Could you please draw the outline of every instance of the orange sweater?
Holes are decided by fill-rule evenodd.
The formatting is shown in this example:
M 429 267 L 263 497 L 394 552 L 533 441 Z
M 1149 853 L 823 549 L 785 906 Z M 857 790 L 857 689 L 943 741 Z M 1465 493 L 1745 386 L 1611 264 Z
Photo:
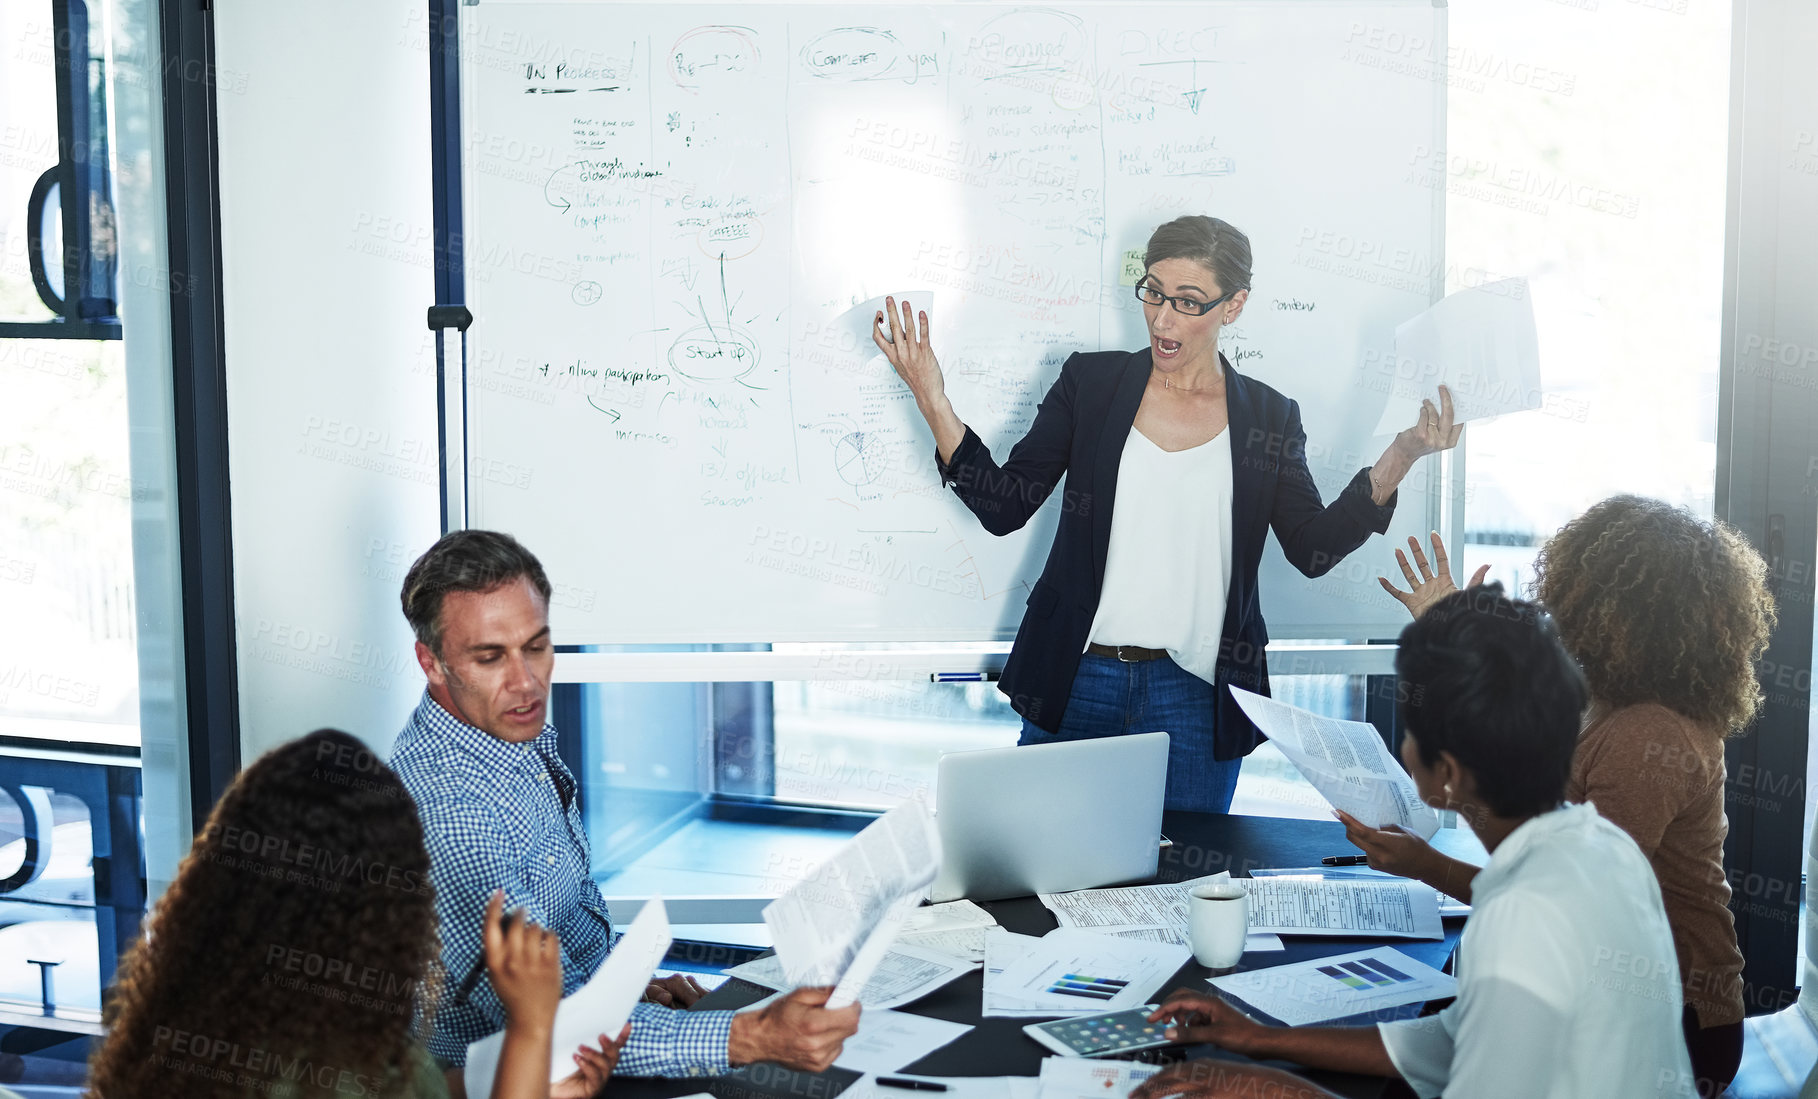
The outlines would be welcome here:
M 1731 892 L 1723 868 L 1723 845 L 1728 826 L 1724 808 L 1725 768 L 1723 742 L 1718 733 L 1658 704 L 1641 704 L 1614 711 L 1588 724 L 1576 748 L 1567 799 L 1593 803 L 1600 814 L 1628 833 L 1651 863 L 1660 885 L 1683 983 L 1685 1003 L 1696 1010 L 1702 1028 L 1738 1022 L 1744 1018 L 1741 955 L 1728 902 Z

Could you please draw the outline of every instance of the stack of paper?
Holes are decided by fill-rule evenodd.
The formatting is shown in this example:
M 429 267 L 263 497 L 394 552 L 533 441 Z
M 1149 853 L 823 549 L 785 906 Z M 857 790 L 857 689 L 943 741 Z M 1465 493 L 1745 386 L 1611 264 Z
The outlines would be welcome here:
M 970 962 L 939 952 L 899 943 L 886 952 L 867 978 L 855 999 L 867 1009 L 874 1010 L 900 1007 L 919 999 L 976 967 Z M 727 970 L 727 974 L 767 987 L 782 990 L 799 987 L 786 976 L 778 955 L 766 955 Z
M 1318 880 L 1288 877 L 1251 878 L 1249 885 L 1251 930 L 1287 935 L 1394 937 L 1437 940 L 1444 937 L 1437 893 L 1427 885 L 1402 879 L 1378 881 L 1342 880 Z
M 1421 801 L 1414 783 L 1388 749 L 1377 729 L 1370 724 L 1324 717 L 1233 686 L 1230 691 L 1248 716 L 1334 807 L 1377 829 L 1392 823 L 1423 838 L 1430 838 L 1439 827 L 1438 815 Z
M 1228 871 L 1180 883 L 1084 890 L 1067 893 L 1038 895 L 1043 904 L 1052 911 L 1061 926 L 1078 928 L 1101 934 L 1187 946 L 1188 892 L 1199 885 L 1230 881 Z M 1253 920 L 1251 933 L 1246 942 L 1246 950 L 1283 950 L 1283 944 L 1276 935 L 1256 932 Z
M 1071 928 L 1059 928 L 1040 938 L 1016 935 L 996 929 L 987 932 L 983 1001 L 983 1015 L 1018 1017 L 1064 1017 L 1127 1010 L 1144 1004 L 1191 956 L 1185 946 L 1123 939 Z
M 1319 1023 L 1457 995 L 1456 980 L 1391 948 L 1377 948 L 1350 954 L 1209 978 L 1209 984 L 1289 1026 Z
M 664 903 L 659 896 L 647 902 L 588 982 L 560 1002 L 552 1037 L 549 1081 L 554 1082 L 574 1073 L 572 1055 L 582 1045 L 597 1046 L 601 1034 L 616 1038 L 673 942 Z M 490 1096 L 503 1047 L 505 1032 L 500 1031 L 469 1046 L 463 1079 L 468 1096 Z
M 792 986 L 835 985 L 827 1006 L 836 1008 L 856 1001 L 886 956 L 910 910 L 919 903 L 936 876 L 939 860 L 939 838 L 925 805 L 917 798 L 890 810 L 860 832 L 804 880 L 797 883 L 763 910 L 764 919 L 772 934 L 783 973 Z
M 960 900 L 916 908 L 907 915 L 898 939 L 898 943 L 922 947 L 978 963 L 984 960 L 985 930 L 997 925 L 995 918 L 970 900 Z

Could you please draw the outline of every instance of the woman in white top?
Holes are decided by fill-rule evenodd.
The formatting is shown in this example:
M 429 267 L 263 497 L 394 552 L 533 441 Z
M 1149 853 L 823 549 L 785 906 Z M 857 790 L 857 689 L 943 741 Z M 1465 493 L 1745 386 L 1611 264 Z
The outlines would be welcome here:
M 1241 760 L 1262 738 L 1226 685 L 1269 693 L 1264 649 L 1268 639 L 1257 596 L 1257 569 L 1271 528 L 1289 561 L 1309 576 L 1320 576 L 1390 522 L 1398 484 L 1419 457 L 1456 444 L 1450 395 L 1424 404 L 1418 424 L 1400 433 L 1374 466 L 1358 470 L 1331 505 L 1323 502 L 1307 465 L 1298 405 L 1272 388 L 1234 372 L 1219 351 L 1219 333 L 1242 314 L 1251 287 L 1250 245 L 1242 233 L 1219 219 L 1192 215 L 1164 224 L 1150 238 L 1136 291 L 1151 339 L 1142 351 L 1074 354 L 1041 403 L 1032 426 L 1001 466 L 952 408 L 929 338 L 927 317 L 889 299 L 873 338 L 909 387 L 934 436 L 940 474 L 990 533 L 1019 530 L 1066 477 L 1056 538 L 998 685 L 1024 719 L 1023 744 L 1166 730 L 1171 736 L 1167 808 L 1222 812 L 1228 808 Z
M 1675 951 L 1655 874 L 1631 838 L 1588 805 L 1562 806 L 1587 691 L 1583 677 L 1533 603 L 1511 602 L 1494 583 L 1446 597 L 1403 631 L 1396 660 L 1406 730 L 1400 754 L 1424 799 L 1462 815 L 1492 855 L 1475 881 L 1474 904 L 1457 956 L 1458 998 L 1436 1015 L 1363 1027 L 1273 1027 L 1254 1022 L 1215 996 L 1194 990 L 1178 990 L 1151 1018 L 1176 1023 L 1169 1036 L 1186 1043 L 1210 1043 L 1259 1059 L 1289 1060 L 1315 1068 L 1401 1077 L 1423 1099 L 1445 1094 L 1460 1099 L 1632 1099 L 1694 1096 L 1693 1079 L 1681 1028 L 1681 992 Z M 1132 1099 L 1269 1095 L 1290 1099 L 1330 1094 L 1287 1073 L 1239 1062 L 1198 1059 L 1157 1075 L 1132 1093 Z

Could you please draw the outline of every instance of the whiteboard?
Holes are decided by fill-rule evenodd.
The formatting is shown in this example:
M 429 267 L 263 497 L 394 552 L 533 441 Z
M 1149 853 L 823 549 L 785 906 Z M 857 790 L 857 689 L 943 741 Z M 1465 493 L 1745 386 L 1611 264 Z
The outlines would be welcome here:
M 551 621 L 565 643 L 989 640 L 1012 637 L 1053 538 L 1059 495 L 1019 534 L 993 538 L 936 478 L 931 437 L 908 392 L 867 339 L 868 301 L 886 293 L 930 294 L 934 338 L 955 409 L 1002 461 L 1070 352 L 1147 346 L 1127 258 L 1159 223 L 1188 212 L 1220 215 L 1251 236 L 1256 276 L 1246 313 L 1222 343 L 1236 367 L 1300 401 L 1314 475 L 1328 500 L 1389 441 L 1370 435 L 1386 399 L 1395 327 L 1442 293 L 1443 184 L 1419 166 L 1443 162 L 1444 10 L 1430 2 L 1291 2 L 1017 8 L 980 3 L 914 6 L 487 3 L 461 8 L 462 185 L 469 330 L 468 524 L 513 532 L 540 556 L 557 587 Z M 1275 637 L 1392 637 L 1404 613 L 1374 585 L 1390 554 L 1376 538 L 1324 579 L 1310 582 L 1269 549 L 1262 574 L 1263 608 Z M 1423 464 L 1404 486 L 1391 539 L 1437 525 L 1439 502 Z

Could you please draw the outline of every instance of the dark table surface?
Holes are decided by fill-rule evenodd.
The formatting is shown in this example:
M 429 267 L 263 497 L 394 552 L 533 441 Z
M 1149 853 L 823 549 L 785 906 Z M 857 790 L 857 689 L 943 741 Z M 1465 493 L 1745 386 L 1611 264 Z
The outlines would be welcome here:
M 1155 883 L 1178 882 L 1228 870 L 1237 878 L 1263 868 L 1318 866 L 1323 856 L 1355 853 L 1338 822 L 1171 812 L 1164 815 L 1163 831 L 1174 843 L 1162 851 Z M 1042 1058 L 1052 1054 L 1022 1032 L 1029 1019 L 981 1018 L 982 973 L 976 970 L 900 1010 L 975 1027 L 955 1041 L 901 1070 L 908 1074 L 939 1076 L 1038 1075 Z M 1386 944 L 1433 968 L 1443 968 L 1457 943 L 1463 921 L 1446 920 L 1446 937 L 1439 941 L 1390 940 L 1377 938 L 1285 938 L 1286 950 L 1246 954 L 1238 969 L 1269 967 Z M 729 1099 L 766 1095 L 829 1099 L 858 1075 L 837 1069 L 817 1076 L 756 1065 L 715 1081 L 710 1090 Z M 1052 914 L 1034 897 L 980 903 L 1008 931 L 1039 936 L 1058 926 Z M 703 1080 L 613 1079 L 609 1093 L 627 1099 L 648 1099 L 699 1092 Z M 733 1009 L 770 995 L 771 990 L 734 978 L 697 1004 L 696 1010 Z M 1382 1078 L 1306 1071 L 1301 1074 L 1342 1096 L 1378 1096 Z M 1213 972 L 1191 960 L 1151 995 L 1156 1001 L 1178 986 L 1209 992 L 1206 979 Z M 1169 1052 L 1171 1056 L 1244 1058 L 1202 1045 Z M 1414 1016 L 1417 1006 L 1354 1021 Z

